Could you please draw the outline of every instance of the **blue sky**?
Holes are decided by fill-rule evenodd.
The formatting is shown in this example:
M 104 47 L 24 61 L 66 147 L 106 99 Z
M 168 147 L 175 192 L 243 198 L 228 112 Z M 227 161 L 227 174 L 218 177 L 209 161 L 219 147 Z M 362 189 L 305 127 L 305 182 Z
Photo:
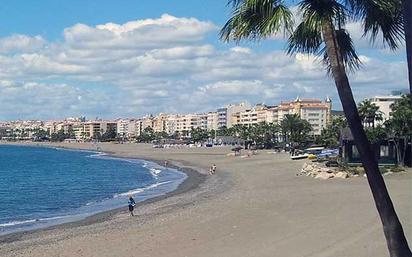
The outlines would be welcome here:
M 75 0 L 39 0 L 35 1 L 15 0 L 3 2 L 0 9 L 0 102 L 8 106 L 0 109 L 0 120 L 21 119 L 56 119 L 68 116 L 81 116 L 110 118 L 121 117 L 138 117 L 145 114 L 163 112 L 196 112 L 211 111 L 222 105 L 238 101 L 261 102 L 275 104 L 282 100 L 294 99 L 298 94 L 304 97 L 332 97 L 336 109 L 340 108 L 332 80 L 326 76 L 322 66 L 310 56 L 286 56 L 283 52 L 285 41 L 277 37 L 261 42 L 234 44 L 223 44 L 217 37 L 218 31 L 230 14 L 230 9 L 223 0 L 188 1 L 108 0 L 93 1 Z M 407 88 L 405 56 L 403 48 L 393 53 L 379 46 L 371 47 L 367 40 L 361 38 L 361 28 L 358 23 L 348 24 L 365 67 L 350 78 L 357 100 L 376 94 L 389 94 L 391 90 Z
M 195 17 L 201 20 L 209 20 L 219 24 L 225 23 L 225 15 L 229 14 L 230 10 L 222 0 L 206 0 L 202 1 L 166 0 L 155 1 L 151 0 L 86 0 L 38 0 L 34 1 L 20 0 L 15 0 L 11 1 L 5 1 L 0 7 L 2 28 L 0 32 L 0 36 L 6 36 L 13 33 L 33 35 L 41 35 L 50 40 L 60 39 L 63 29 L 78 23 L 84 23 L 92 26 L 109 22 L 124 23 L 131 20 L 159 17 L 165 13 L 180 17 Z

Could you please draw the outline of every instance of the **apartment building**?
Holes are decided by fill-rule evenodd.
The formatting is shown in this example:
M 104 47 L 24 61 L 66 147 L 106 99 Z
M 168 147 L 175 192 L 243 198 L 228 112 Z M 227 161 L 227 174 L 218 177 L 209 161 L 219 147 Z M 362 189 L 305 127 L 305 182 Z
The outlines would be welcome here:
M 207 113 L 207 126 L 206 126 L 208 131 L 214 130 L 218 130 L 218 112 L 211 112 Z
M 154 118 L 152 115 L 148 115 L 141 118 L 136 121 L 136 136 L 142 135 L 141 134 L 145 129 L 149 127 L 153 128 L 154 126 Z
M 382 123 L 387 120 L 390 119 L 392 110 L 391 106 L 402 98 L 402 96 L 401 95 L 398 95 L 394 96 L 376 96 L 370 99 L 371 103 L 377 105 L 382 113 L 383 119 L 382 121 L 377 121 L 377 123 Z
M 180 115 L 174 114 L 160 114 L 154 117 L 152 116 L 147 116 L 143 118 L 136 120 L 136 135 L 140 135 L 146 127 L 152 127 L 155 132 L 166 132 L 169 136 L 178 133 L 184 135 L 189 135 L 191 130 L 197 128 L 201 128 L 207 130 L 217 129 L 217 112 L 209 112 L 211 113 L 191 114 L 184 114 Z
M 320 135 L 322 130 L 331 120 L 332 102 L 330 98 L 326 98 L 324 102 L 318 99 L 301 99 L 299 96 L 296 100 L 287 102 L 281 102 L 278 108 L 278 122 L 282 121 L 286 114 L 297 114 L 303 119 L 308 121 L 311 125 L 313 130 L 312 133 L 315 135 Z
M 229 128 L 233 126 L 232 121 L 233 121 L 232 117 L 233 115 L 247 110 L 251 108 L 250 104 L 246 103 L 241 103 L 237 104 L 231 104 L 224 107 L 218 109 L 217 112 L 218 119 L 217 121 L 217 125 L 218 129 L 225 127 Z
M 207 115 L 203 114 L 187 114 L 183 115 L 178 115 L 176 118 L 176 123 L 175 132 L 176 132 L 184 136 L 190 136 L 190 132 L 191 130 L 199 127 L 202 128 L 206 129 L 207 127 Z
M 136 119 L 121 119 L 116 121 L 117 125 L 117 134 L 122 138 L 131 138 L 136 137 Z
M 178 116 L 180 115 L 172 114 L 170 116 L 169 114 L 167 118 L 165 131 L 168 135 L 172 135 L 176 133 L 177 128 L 177 124 Z
M 89 121 L 87 122 L 83 122 L 73 125 L 73 132 L 77 140 L 86 140 L 96 138 L 100 136 L 109 130 L 112 130 L 117 131 L 117 122 L 105 121 Z
M 258 104 L 252 108 L 244 111 L 233 114 L 231 118 L 233 120 L 231 121 L 232 125 L 234 125 L 238 124 L 243 125 L 250 125 L 257 124 L 263 122 L 269 123 L 276 122 L 277 122 L 277 118 L 278 108 L 275 106 L 267 106 L 263 104 Z
M 168 123 L 169 115 L 161 113 L 162 114 L 160 114 L 153 118 L 153 128 L 155 132 L 167 132 Z

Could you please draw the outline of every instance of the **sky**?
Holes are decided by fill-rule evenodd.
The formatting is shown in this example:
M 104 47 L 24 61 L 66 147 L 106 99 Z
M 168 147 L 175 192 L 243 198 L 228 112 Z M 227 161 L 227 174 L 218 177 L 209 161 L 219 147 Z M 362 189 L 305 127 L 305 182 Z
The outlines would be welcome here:
M 224 0 L 185 1 L 181 0 L 58 0 L 14 0 L 2 2 L 0 9 L 0 120 L 33 119 L 47 120 L 83 116 L 91 119 L 96 117 L 108 119 L 133 117 L 161 113 L 189 113 L 213 111 L 226 104 L 244 101 L 254 104 L 259 103 L 273 105 L 298 97 L 323 99 L 328 96 L 332 98 L 335 109 L 341 109 L 333 81 L 326 73 L 324 68 L 316 58 L 300 54 L 289 56 L 284 53 L 286 41 L 280 35 L 258 42 L 225 43 L 219 40 L 218 32 L 230 15 L 230 9 Z M 349 22 L 346 27 L 351 34 L 363 64 L 362 68 L 349 76 L 356 100 L 377 95 L 388 95 L 394 90 L 407 89 L 405 49 L 401 48 L 393 52 L 378 43 L 373 45 L 362 34 L 361 23 Z

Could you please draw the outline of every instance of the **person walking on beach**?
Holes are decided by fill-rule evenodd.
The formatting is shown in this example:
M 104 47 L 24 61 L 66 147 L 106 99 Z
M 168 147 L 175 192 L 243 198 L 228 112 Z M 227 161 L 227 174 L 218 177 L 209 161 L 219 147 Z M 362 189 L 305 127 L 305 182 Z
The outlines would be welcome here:
M 213 164 L 212 167 L 212 174 L 215 174 L 216 172 L 216 170 L 217 168 L 215 164 Z
M 131 195 L 130 194 L 128 201 L 128 205 L 129 211 L 132 217 L 133 215 L 134 217 L 134 208 L 136 204 L 135 201 Z

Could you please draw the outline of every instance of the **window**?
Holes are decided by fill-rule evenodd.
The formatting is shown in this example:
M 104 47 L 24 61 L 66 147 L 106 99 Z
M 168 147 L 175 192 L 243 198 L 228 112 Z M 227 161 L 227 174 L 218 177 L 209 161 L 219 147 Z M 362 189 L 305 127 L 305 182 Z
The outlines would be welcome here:
M 389 157 L 389 146 L 385 145 L 381 145 L 380 148 L 380 157 Z

